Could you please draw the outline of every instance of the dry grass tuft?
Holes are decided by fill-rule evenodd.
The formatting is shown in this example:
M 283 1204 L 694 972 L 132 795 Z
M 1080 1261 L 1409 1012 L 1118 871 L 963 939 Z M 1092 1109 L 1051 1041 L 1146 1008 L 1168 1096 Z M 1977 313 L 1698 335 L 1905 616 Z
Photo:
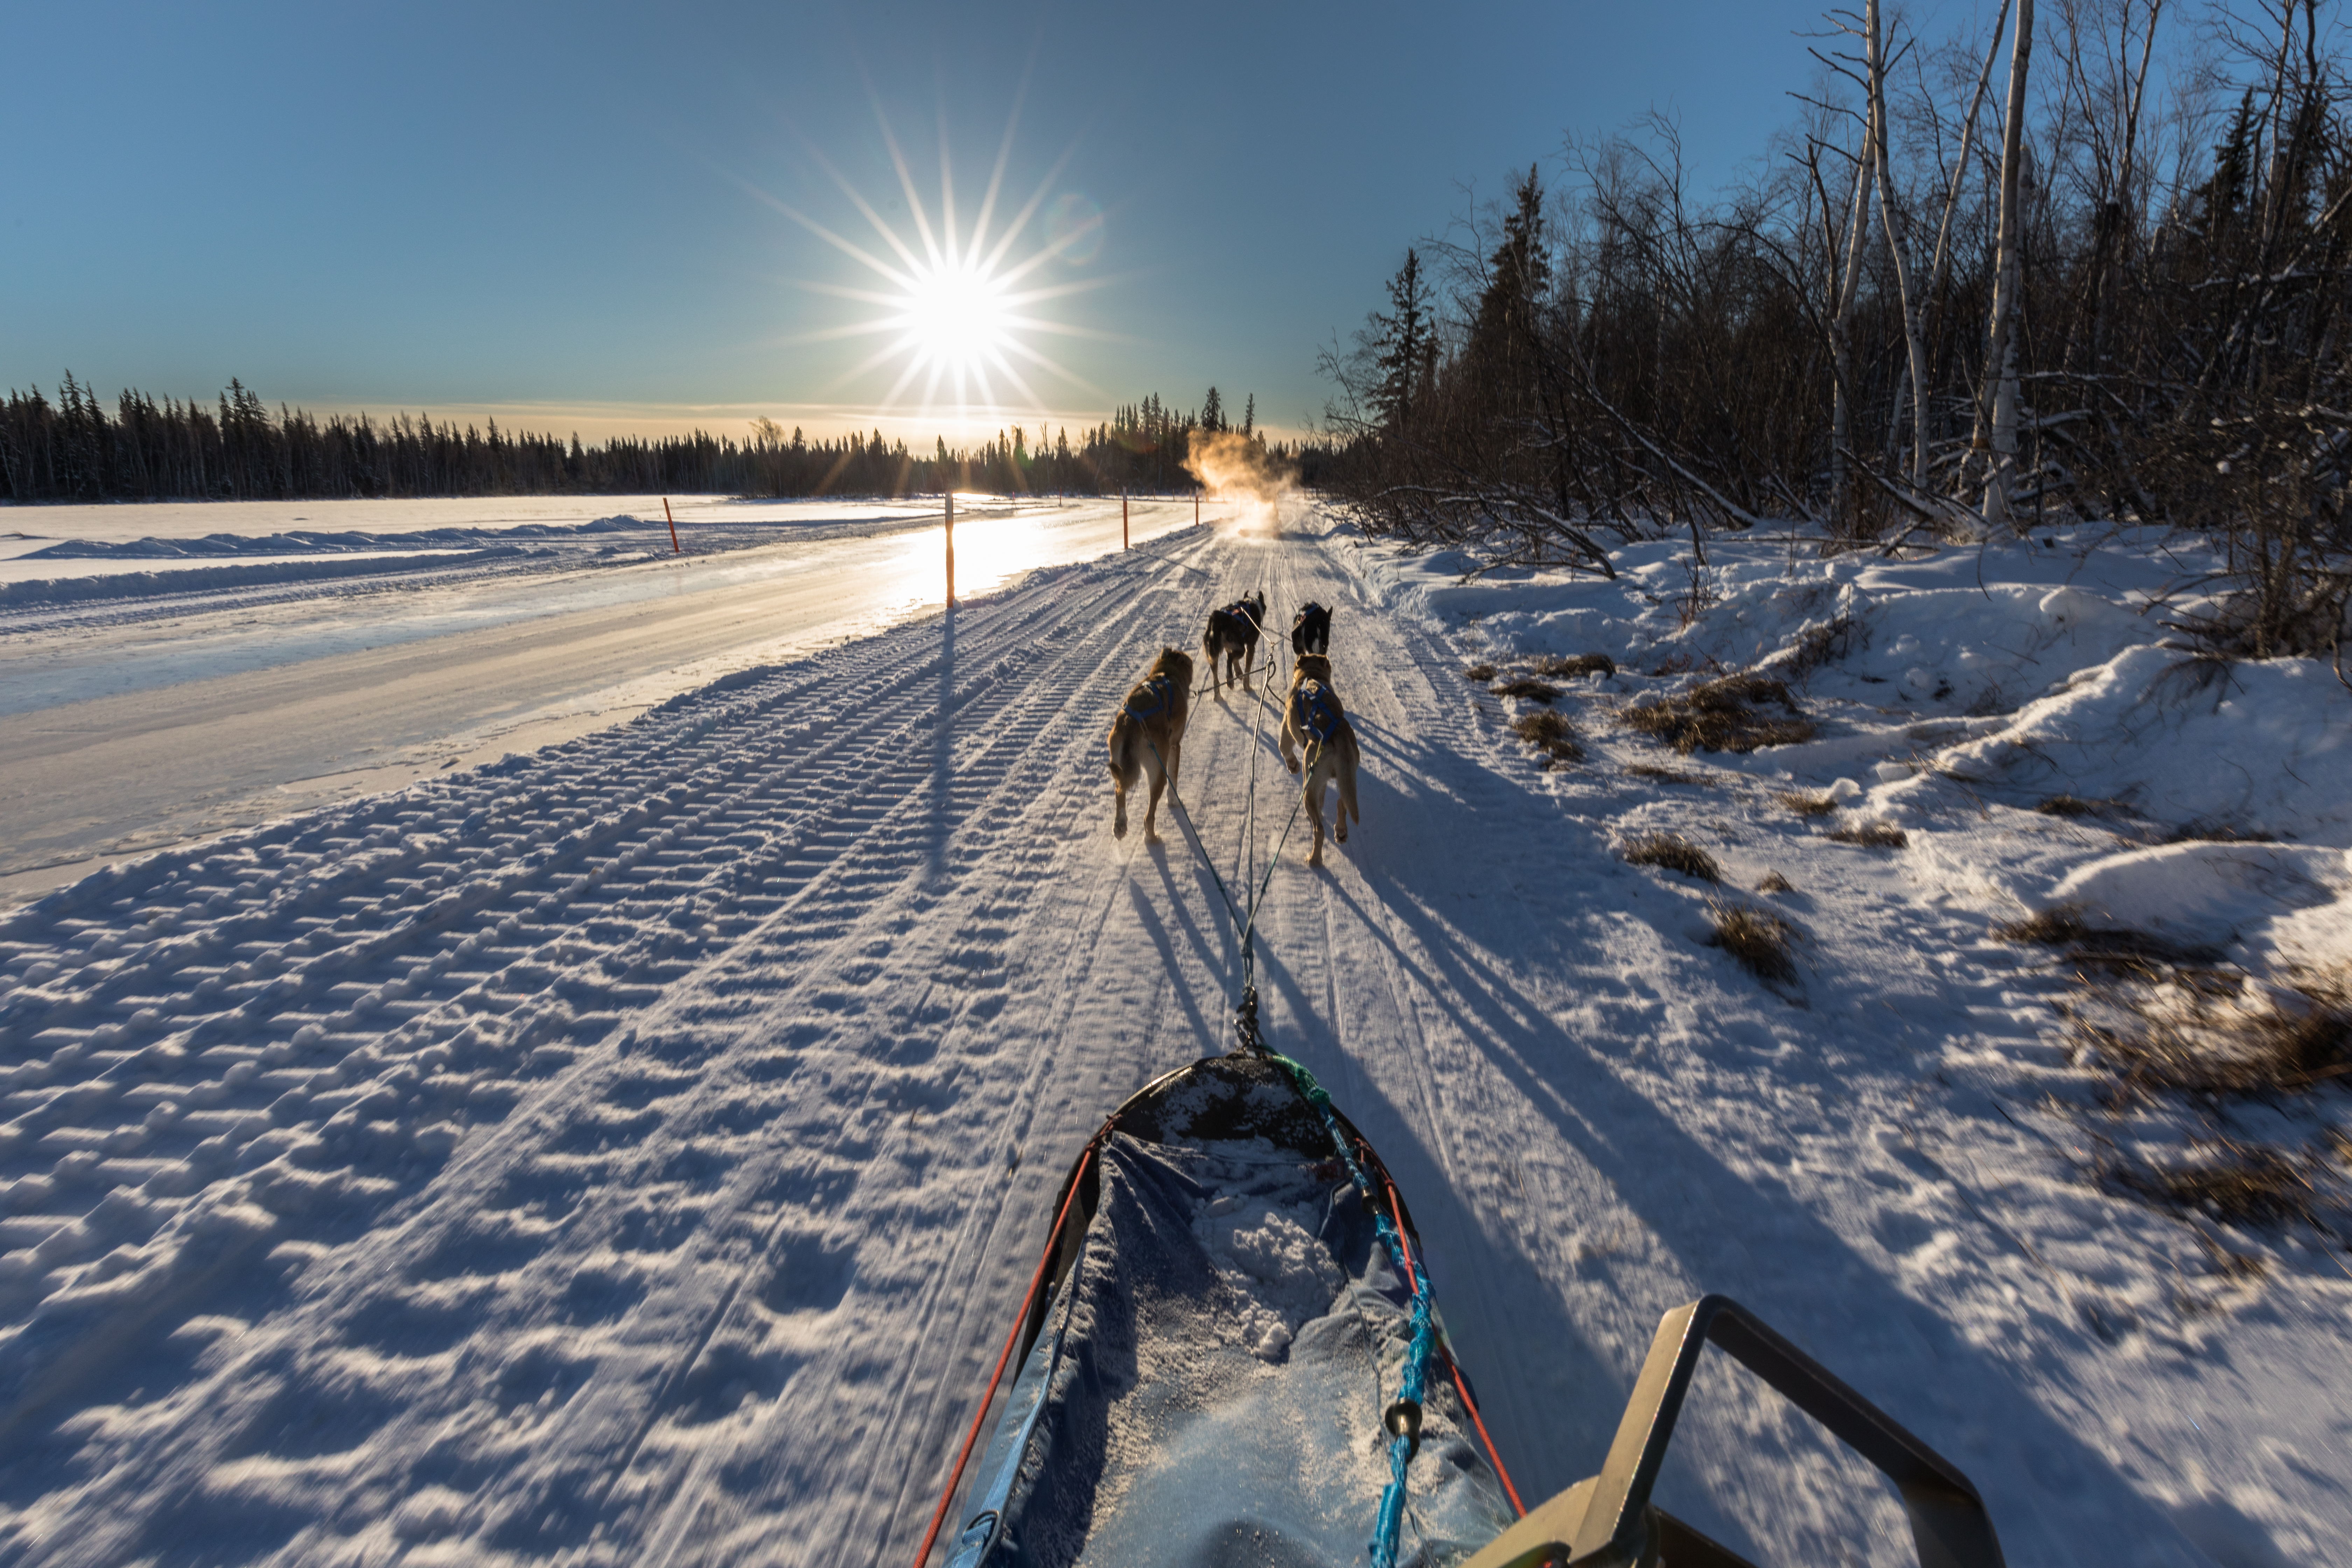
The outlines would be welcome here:
M 2268 1096 L 2303 1091 L 2352 1074 L 2352 998 L 2333 985 L 2313 982 L 2281 994 L 2248 988 L 2241 976 L 2145 963 L 2126 981 L 2113 982 L 2095 996 L 2095 1006 L 2074 1009 L 2068 1028 L 2077 1057 L 2114 1073 L 2119 1095 L 2130 1097 L 2168 1090 L 2213 1097 Z
M 2078 905 L 2061 905 L 1994 927 L 1994 935 L 2005 941 L 2050 946 L 2071 946 L 2070 959 L 2083 967 L 2115 974 L 2131 974 L 2151 982 L 2194 975 L 2200 989 L 2227 994 L 2238 989 L 2238 977 L 2225 977 L 2227 984 L 2214 985 L 2215 971 L 2182 969 L 2188 965 L 2210 965 L 2219 958 L 2210 949 L 2185 947 L 2144 931 L 2088 926 Z
M 1874 848 L 1901 848 L 1907 846 L 1907 832 L 1883 822 L 1874 822 L 1832 830 L 1825 837 L 1832 841 Z
M 1605 676 L 1614 676 L 1617 668 L 1612 658 L 1605 654 L 1594 652 L 1573 656 L 1544 656 L 1533 661 L 1531 668 L 1537 675 L 1558 679 L 1580 678 L 1597 673 Z
M 2084 799 L 2065 793 L 2042 801 L 2033 809 L 2040 814 L 2075 819 L 2089 816 L 2102 816 L 2127 809 L 2123 801 L 2112 798 Z
M 2262 830 L 2242 829 L 2227 823 L 2190 823 L 2179 827 L 2165 838 L 2166 843 L 2211 842 L 2225 843 L 2277 843 L 2276 835 Z
M 1625 862 L 1639 866 L 1655 866 L 1713 883 L 1721 882 L 1719 867 L 1704 849 L 1677 835 L 1656 833 L 1629 842 L 1622 852 Z
M 1776 893 L 1794 891 L 1793 886 L 1781 872 L 1776 869 L 1769 872 L 1757 885 L 1757 891 L 1766 893 Z
M 1831 815 L 1839 809 L 1839 802 L 1826 795 L 1811 795 L 1800 792 L 1780 792 L 1775 797 L 1786 807 L 1802 816 L 1816 817 Z
M 1662 699 L 1627 708 L 1618 714 L 1619 722 L 1656 739 L 1685 755 L 1696 749 L 1745 753 L 1761 747 L 1793 743 L 1811 739 L 1818 730 L 1796 705 L 1784 682 L 1757 674 L 1744 673 L 1722 677 L 1696 687 L 1680 697 Z M 1771 716 L 1759 710 L 1764 704 L 1779 705 L 1787 717 Z
M 1482 683 L 1491 681 L 1498 672 L 1495 665 L 1482 662 L 1468 667 L 1464 672 L 1465 678 L 1472 682 Z
M 1545 681 L 1528 677 L 1517 677 L 1492 687 L 1493 693 L 1498 697 L 1521 699 L 1545 703 L 1551 703 L 1561 694 L 1559 689 Z
M 1628 775 L 1651 779 L 1665 783 L 1696 785 L 1704 787 L 1710 786 L 1714 783 L 1707 775 L 1648 764 L 1633 764 L 1625 769 Z
M 1795 981 L 1798 973 L 1790 950 L 1796 932 L 1786 921 L 1769 911 L 1753 907 L 1717 901 L 1709 906 L 1714 932 L 1711 942 L 1729 953 L 1754 975 L 1769 983 L 1786 984 Z
M 2102 1186 L 2177 1212 L 2197 1212 L 2228 1224 L 2270 1224 L 2314 1220 L 2316 1194 L 2306 1161 L 2295 1159 L 2269 1147 L 2215 1138 L 2190 1143 L 2190 1157 L 2178 1163 L 2141 1163 L 2112 1159 L 2098 1172 Z
M 1512 723 L 1512 730 L 1531 746 L 1549 755 L 1548 766 L 1554 767 L 1581 760 L 1584 755 L 1568 719 L 1557 712 L 1546 710 L 1522 715 Z
M 2083 919 L 2081 906 L 2069 904 L 2054 906 L 2021 920 L 2004 923 L 1994 927 L 1994 934 L 2004 941 L 2055 946 L 2081 941 L 2090 932 Z
M 1853 648 L 1858 636 L 1866 646 L 1868 632 L 1851 618 L 1842 616 L 1822 626 L 1810 628 L 1799 636 L 1791 657 L 1784 663 L 1792 679 L 1801 681 L 1827 663 L 1844 658 Z

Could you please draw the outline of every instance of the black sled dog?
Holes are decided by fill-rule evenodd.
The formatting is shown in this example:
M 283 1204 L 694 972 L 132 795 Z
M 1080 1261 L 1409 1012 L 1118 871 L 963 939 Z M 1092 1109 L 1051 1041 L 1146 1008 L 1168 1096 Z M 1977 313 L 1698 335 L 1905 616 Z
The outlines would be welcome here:
M 1266 603 L 1263 591 L 1211 612 L 1202 642 L 1211 681 L 1222 700 L 1223 689 L 1237 679 L 1246 690 L 1254 669 L 1255 653 L 1265 620 Z
M 1309 654 L 1328 655 L 1332 610 L 1310 601 L 1297 612 L 1291 635 L 1291 643 L 1295 658 Z

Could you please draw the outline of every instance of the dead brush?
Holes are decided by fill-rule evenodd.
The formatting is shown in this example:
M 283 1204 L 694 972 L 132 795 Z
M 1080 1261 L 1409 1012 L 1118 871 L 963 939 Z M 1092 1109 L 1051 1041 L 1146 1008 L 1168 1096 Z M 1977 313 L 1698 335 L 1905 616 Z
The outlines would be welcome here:
M 2132 1196 L 2178 1213 L 2199 1213 L 2230 1225 L 2267 1225 L 2315 1220 L 2318 1198 L 2308 1160 L 2296 1159 L 2270 1147 L 2220 1138 L 2190 1142 L 2189 1158 L 2177 1163 L 2138 1162 L 2111 1157 L 2096 1171 L 2100 1184 L 2112 1192 Z
M 1654 780 L 1658 782 L 1709 787 L 1714 783 L 1707 775 L 1648 764 L 1633 764 L 1624 770 L 1629 775 Z
M 2073 948 L 2068 957 L 2079 966 L 2114 975 L 2134 975 L 2149 982 L 2194 977 L 2201 989 L 2215 990 L 2217 977 L 2228 981 L 2218 989 L 2234 993 L 2242 976 L 2223 976 L 2208 967 L 2219 959 L 2213 950 L 2183 946 L 2150 933 L 2118 928 L 2095 927 L 2086 923 L 2081 905 L 2060 905 L 1993 927 L 1993 935 L 2009 942 Z
M 1801 792 L 1778 792 L 1775 797 L 1784 806 L 1801 816 L 1810 818 L 1829 816 L 1840 809 L 1840 802 L 1826 795 L 1813 795 Z
M 1529 677 L 1520 676 L 1496 685 L 1490 689 L 1498 697 L 1526 700 L 1549 704 L 1561 696 L 1560 689 L 1545 681 Z
M 1770 870 L 1757 885 L 1756 890 L 1764 893 L 1778 893 L 1794 891 L 1793 884 L 1778 869 Z
M 2276 836 L 2267 831 L 2242 828 L 2228 823 L 2192 822 L 2178 827 L 2163 840 L 2169 844 L 2199 842 L 2232 843 L 2277 843 Z
M 1556 710 L 1543 710 L 1522 715 L 1512 722 L 1512 731 L 1535 749 L 1547 754 L 1549 768 L 1581 760 L 1584 754 L 1569 721 Z
M 1868 631 L 1849 616 L 1840 616 L 1826 624 L 1811 627 L 1800 634 L 1790 654 L 1783 663 L 1791 679 L 1802 682 L 1825 664 L 1845 658 L 1858 641 L 1867 646 Z
M 1621 855 L 1629 865 L 1654 866 L 1712 883 L 1719 883 L 1722 878 L 1717 864 L 1702 847 L 1676 835 L 1657 832 L 1628 842 Z
M 2104 816 L 2128 809 L 2122 800 L 2111 798 L 2081 798 L 2067 793 L 2042 800 L 2033 809 L 2039 814 L 2074 819 L 2089 816 Z
M 2002 940 L 2015 942 L 2058 946 L 2082 940 L 2088 932 L 2080 905 L 2056 905 L 2021 920 L 2002 923 L 1994 927 L 1994 934 Z
M 1535 659 L 1530 667 L 1536 675 L 1555 679 L 1576 679 L 1596 674 L 1613 677 L 1617 668 L 1612 658 L 1604 653 L 1592 652 L 1573 656 L 1547 655 Z
M 1907 846 L 1907 832 L 1885 822 L 1872 822 L 1834 829 L 1825 836 L 1831 841 L 1873 848 L 1902 848 Z
M 2118 1096 L 2127 1098 L 2170 1090 L 2216 1098 L 2266 1097 L 2304 1091 L 2352 1074 L 2352 1001 L 2338 988 L 2309 983 L 2280 995 L 2245 986 L 2243 977 L 2192 969 L 2158 971 L 2157 976 L 2109 982 L 2094 995 L 2094 1005 L 2071 1009 L 2068 1032 L 2075 1058 L 2113 1073 Z
M 1790 950 L 1797 934 L 1793 927 L 1780 916 L 1753 906 L 1719 901 L 1711 902 L 1708 912 L 1713 929 L 1710 943 L 1727 952 L 1754 975 L 1768 983 L 1786 984 L 1795 981 L 1799 973 Z
M 1818 727 L 1800 710 L 1782 681 L 1755 673 L 1739 673 L 1707 681 L 1681 695 L 1638 704 L 1621 710 L 1617 721 L 1655 739 L 1685 755 L 1696 750 L 1745 753 L 1761 747 L 1795 743 L 1812 738 Z M 1780 707 L 1785 718 L 1759 710 L 1767 704 Z
M 1485 683 L 1493 680 L 1498 672 L 1496 667 L 1490 663 L 1475 663 L 1464 670 L 1464 677 L 1474 683 Z

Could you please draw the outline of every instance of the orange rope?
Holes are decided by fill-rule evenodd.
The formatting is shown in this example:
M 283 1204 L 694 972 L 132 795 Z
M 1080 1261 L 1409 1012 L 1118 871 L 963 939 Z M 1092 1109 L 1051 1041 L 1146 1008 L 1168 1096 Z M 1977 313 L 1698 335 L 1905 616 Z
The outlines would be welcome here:
M 1447 1364 L 1460 1395 L 1486 1449 L 1491 1463 L 1519 1518 L 1525 1518 L 1527 1511 L 1502 1462 L 1469 1391 L 1466 1382 L 1453 1358 L 1449 1345 L 1446 1354 Z M 1413 1267 L 1411 1245 L 1395 1187 L 1382 1166 L 1381 1175 L 1388 1195 L 1409 1275 Z
M 924 1568 L 947 1515 L 983 1422 L 1057 1246 L 1070 1209 L 1077 1194 L 1085 1170 L 1097 1146 L 1090 1142 L 1082 1153 L 1065 1200 L 1021 1308 L 1014 1320 L 982 1401 L 964 1441 L 953 1470 L 914 1563 L 914 1568 Z

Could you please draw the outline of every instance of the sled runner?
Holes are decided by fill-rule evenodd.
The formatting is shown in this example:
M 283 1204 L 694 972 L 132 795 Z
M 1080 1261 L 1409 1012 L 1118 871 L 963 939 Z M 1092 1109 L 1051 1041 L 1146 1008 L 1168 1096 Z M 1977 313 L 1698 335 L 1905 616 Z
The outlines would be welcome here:
M 1535 1568 L 1538 1564 L 1750 1568 L 1744 1560 L 1648 1503 L 1701 1348 L 1712 1341 L 1893 1478 L 1907 1507 L 1923 1568 L 2000 1568 L 2000 1552 L 1977 1492 L 1961 1474 L 1750 1314 L 1714 1296 L 1666 1314 L 1601 1472 L 1523 1515 L 1430 1298 L 1411 1215 L 1376 1153 L 1297 1063 L 1245 1051 L 1198 1062 L 1145 1086 L 1113 1114 L 1078 1157 L 1056 1200 L 1055 1226 L 1005 1356 L 1019 1371 L 945 1554 L 950 1568 L 1202 1568 L 1231 1563 L 1281 1568 Z

